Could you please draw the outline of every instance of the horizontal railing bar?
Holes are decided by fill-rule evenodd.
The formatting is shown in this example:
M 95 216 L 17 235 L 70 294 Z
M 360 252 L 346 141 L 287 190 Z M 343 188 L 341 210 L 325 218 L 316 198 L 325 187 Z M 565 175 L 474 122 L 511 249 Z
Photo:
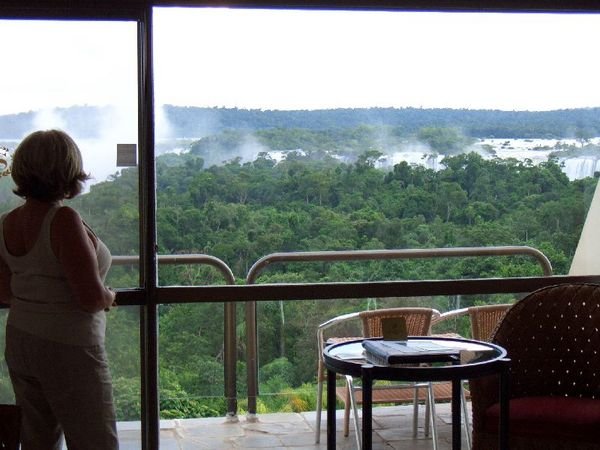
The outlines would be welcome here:
M 507 278 L 495 279 L 431 280 L 411 281 L 316 283 L 299 284 L 295 283 L 279 284 L 205 286 L 179 286 L 157 287 L 158 302 L 162 304 L 225 302 L 268 301 L 281 300 L 320 300 L 349 298 L 388 297 L 420 297 L 438 295 L 478 295 L 504 293 L 527 293 L 540 288 L 561 283 L 600 283 L 600 275 L 571 276 L 565 275 L 555 275 L 550 277 Z M 118 289 L 118 304 L 124 306 L 143 305 L 145 296 L 143 289 Z

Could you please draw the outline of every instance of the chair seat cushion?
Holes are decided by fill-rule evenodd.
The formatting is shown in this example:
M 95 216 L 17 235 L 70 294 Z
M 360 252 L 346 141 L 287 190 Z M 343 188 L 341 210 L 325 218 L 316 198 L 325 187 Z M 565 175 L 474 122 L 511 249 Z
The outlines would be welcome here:
M 528 397 L 510 399 L 510 416 L 509 429 L 511 435 L 565 439 L 578 442 L 600 442 L 600 400 L 587 398 L 565 397 Z M 497 433 L 499 416 L 499 404 L 495 404 L 486 410 L 485 419 L 485 431 L 489 433 Z

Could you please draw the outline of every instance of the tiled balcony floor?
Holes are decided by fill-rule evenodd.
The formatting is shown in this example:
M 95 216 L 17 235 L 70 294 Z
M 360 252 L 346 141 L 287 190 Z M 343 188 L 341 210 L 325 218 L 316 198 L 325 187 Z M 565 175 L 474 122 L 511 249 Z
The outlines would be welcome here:
M 233 449 L 295 449 L 299 450 L 326 449 L 326 415 L 323 411 L 321 430 L 321 444 L 314 443 L 315 412 L 281 413 L 258 415 L 258 422 L 248 422 L 245 416 L 240 416 L 238 423 L 227 423 L 224 418 L 180 419 L 161 422 L 160 450 L 190 450 L 202 449 L 210 450 Z M 418 438 L 412 439 L 412 406 L 376 407 L 373 411 L 373 449 L 392 449 L 428 450 L 433 448 L 431 439 L 423 436 L 424 408 L 421 407 Z M 449 403 L 436 404 L 436 416 L 439 450 L 451 450 L 451 412 Z M 139 423 L 121 422 L 119 428 L 121 450 L 137 450 L 141 449 Z M 337 410 L 337 449 L 348 450 L 356 448 L 352 422 L 349 437 L 343 437 L 343 410 Z M 467 449 L 463 432 L 463 448 Z

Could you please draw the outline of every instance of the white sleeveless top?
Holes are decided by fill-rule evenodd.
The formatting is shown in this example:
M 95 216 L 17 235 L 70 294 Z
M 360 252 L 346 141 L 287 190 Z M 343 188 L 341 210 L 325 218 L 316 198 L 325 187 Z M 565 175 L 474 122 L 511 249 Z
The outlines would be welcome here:
M 50 208 L 44 219 L 36 242 L 29 252 L 22 256 L 13 256 L 7 251 L 3 230 L 3 222 L 8 213 L 0 217 L 0 254 L 10 269 L 11 273 L 11 287 L 12 295 L 7 324 L 38 337 L 70 345 L 87 346 L 104 344 L 106 317 L 104 310 L 94 313 L 84 311 L 74 300 L 62 267 L 51 248 L 50 237 L 50 227 L 53 219 L 60 206 Z M 96 252 L 101 279 L 104 280 L 111 263 L 111 255 L 105 244 L 99 238 Z

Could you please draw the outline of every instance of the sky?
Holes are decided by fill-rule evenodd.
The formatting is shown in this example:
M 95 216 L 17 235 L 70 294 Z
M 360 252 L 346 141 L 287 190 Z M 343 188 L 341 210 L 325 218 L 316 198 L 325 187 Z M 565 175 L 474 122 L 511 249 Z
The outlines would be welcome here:
M 600 39 L 600 15 L 534 14 L 301 11 L 157 8 L 154 13 L 156 104 L 274 109 L 312 109 L 346 107 L 437 107 L 518 110 L 545 110 L 578 107 L 600 106 L 598 43 Z M 81 104 L 120 104 L 129 114 L 136 109 L 135 23 L 11 21 L 0 21 L 1 34 L 12 38 L 0 40 L 0 53 L 5 64 L 0 72 L 0 115 Z
M 597 49 L 600 38 L 600 15 L 325 11 L 155 8 L 154 13 L 154 63 L 157 139 L 170 136 L 160 105 L 241 108 L 271 110 L 384 107 L 457 108 L 515 110 L 545 110 L 600 106 L 600 60 Z M 137 97 L 136 26 L 135 22 L 0 21 L 0 52 L 3 64 L 0 70 L 0 115 L 36 111 L 35 128 L 64 128 L 60 114 L 54 108 L 78 105 L 114 106 L 113 113 L 103 118 L 100 141 L 80 143 L 85 162 L 99 182 L 115 172 L 117 143 L 135 143 L 137 138 Z

